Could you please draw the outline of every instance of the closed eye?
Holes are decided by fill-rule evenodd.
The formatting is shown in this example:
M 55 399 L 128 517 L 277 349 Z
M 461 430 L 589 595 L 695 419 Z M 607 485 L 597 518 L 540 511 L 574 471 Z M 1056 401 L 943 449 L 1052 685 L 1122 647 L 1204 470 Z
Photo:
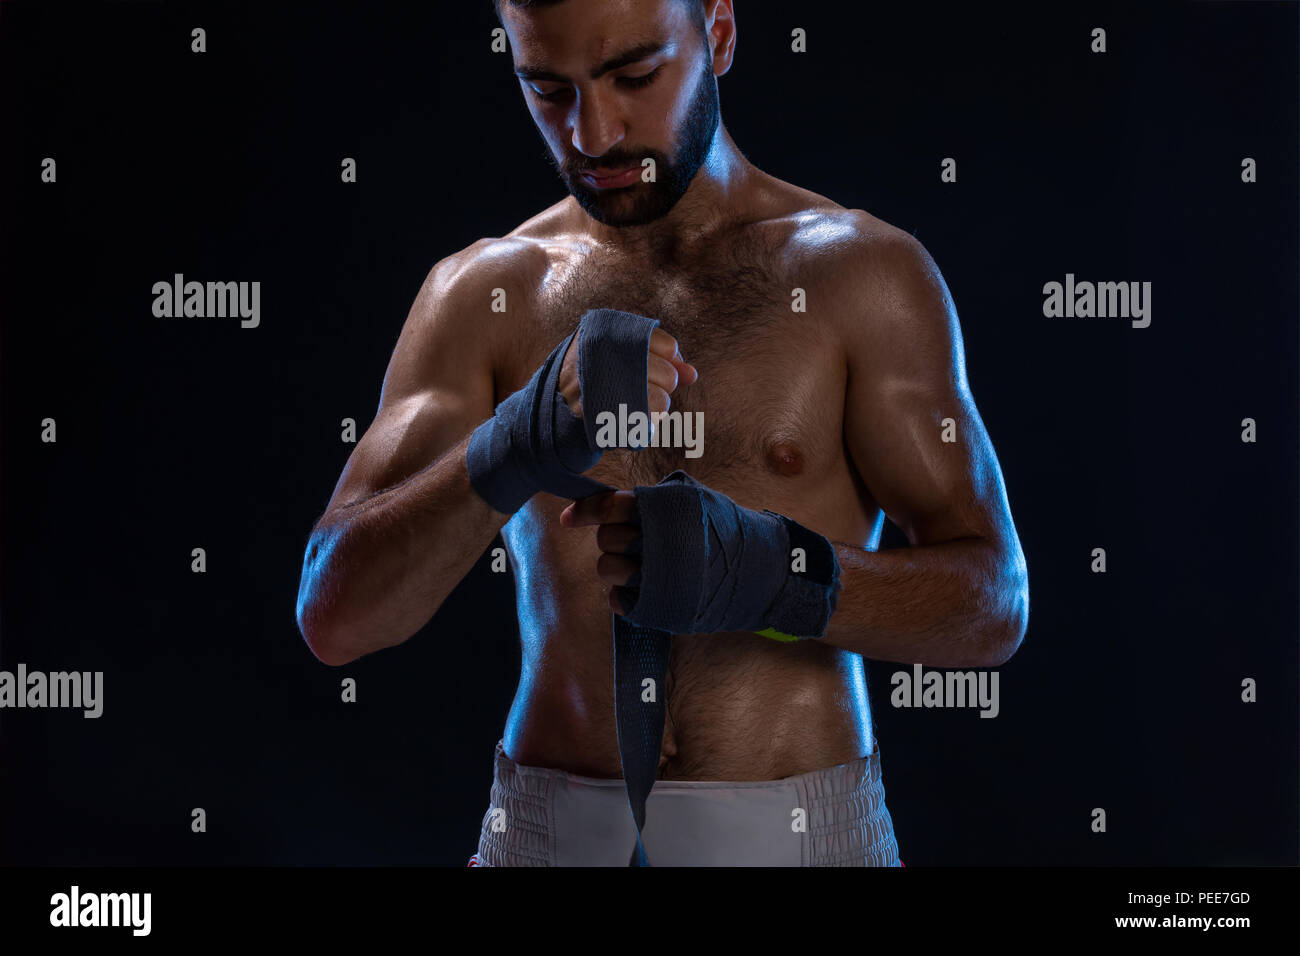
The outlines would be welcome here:
M 662 69 L 661 65 L 645 75 L 630 77 L 617 77 L 616 81 L 624 87 L 631 89 L 640 89 L 648 86 L 656 80 Z M 557 101 L 569 94 L 571 88 L 565 87 L 549 92 L 542 92 L 534 87 L 530 87 L 538 99 L 549 102 Z
M 629 88 L 642 88 L 654 82 L 663 67 L 657 67 L 647 74 L 635 77 L 621 77 L 617 78 L 620 83 Z

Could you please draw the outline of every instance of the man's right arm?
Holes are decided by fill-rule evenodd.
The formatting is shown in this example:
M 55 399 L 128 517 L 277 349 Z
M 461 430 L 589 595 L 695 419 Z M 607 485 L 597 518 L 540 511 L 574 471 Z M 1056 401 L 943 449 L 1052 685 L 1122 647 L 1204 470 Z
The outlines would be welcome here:
M 484 240 L 434 265 L 415 300 L 386 370 L 378 413 L 347 461 L 327 508 L 312 530 L 306 549 L 297 603 L 298 625 L 314 655 L 326 664 L 338 666 L 380 649 L 402 643 L 427 623 L 508 519 L 485 503 L 470 485 L 465 452 L 471 431 L 494 413 L 493 328 L 482 321 L 489 308 L 491 284 L 482 266 Z

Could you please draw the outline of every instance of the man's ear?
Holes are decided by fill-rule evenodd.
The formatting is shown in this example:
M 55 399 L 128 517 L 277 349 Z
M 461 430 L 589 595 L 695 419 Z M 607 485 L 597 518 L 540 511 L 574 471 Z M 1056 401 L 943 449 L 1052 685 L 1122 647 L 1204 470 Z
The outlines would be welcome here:
M 705 9 L 705 32 L 712 58 L 712 70 L 715 76 L 723 76 L 728 72 L 733 62 L 736 37 L 736 27 L 732 0 L 706 0 Z

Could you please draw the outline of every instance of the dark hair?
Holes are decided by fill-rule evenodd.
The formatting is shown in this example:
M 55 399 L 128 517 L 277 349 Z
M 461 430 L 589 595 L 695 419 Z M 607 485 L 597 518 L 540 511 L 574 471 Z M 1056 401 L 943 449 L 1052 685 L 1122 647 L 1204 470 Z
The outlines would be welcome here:
M 551 6 L 565 1 L 563 0 L 493 0 L 494 11 L 498 22 L 502 24 L 501 11 L 502 2 L 517 8 L 526 9 Z M 707 0 L 682 0 L 687 6 L 695 9 L 697 25 L 703 29 L 703 15 Z

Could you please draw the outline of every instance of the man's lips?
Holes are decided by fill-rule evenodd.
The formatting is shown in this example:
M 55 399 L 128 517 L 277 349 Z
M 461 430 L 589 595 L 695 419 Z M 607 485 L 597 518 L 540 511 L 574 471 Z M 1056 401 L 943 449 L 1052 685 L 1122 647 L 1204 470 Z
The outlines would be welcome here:
M 586 183 L 598 189 L 607 189 L 624 187 L 632 184 L 638 180 L 640 175 L 640 167 L 633 166 L 622 170 L 605 170 L 601 169 L 584 171 L 581 175 Z

